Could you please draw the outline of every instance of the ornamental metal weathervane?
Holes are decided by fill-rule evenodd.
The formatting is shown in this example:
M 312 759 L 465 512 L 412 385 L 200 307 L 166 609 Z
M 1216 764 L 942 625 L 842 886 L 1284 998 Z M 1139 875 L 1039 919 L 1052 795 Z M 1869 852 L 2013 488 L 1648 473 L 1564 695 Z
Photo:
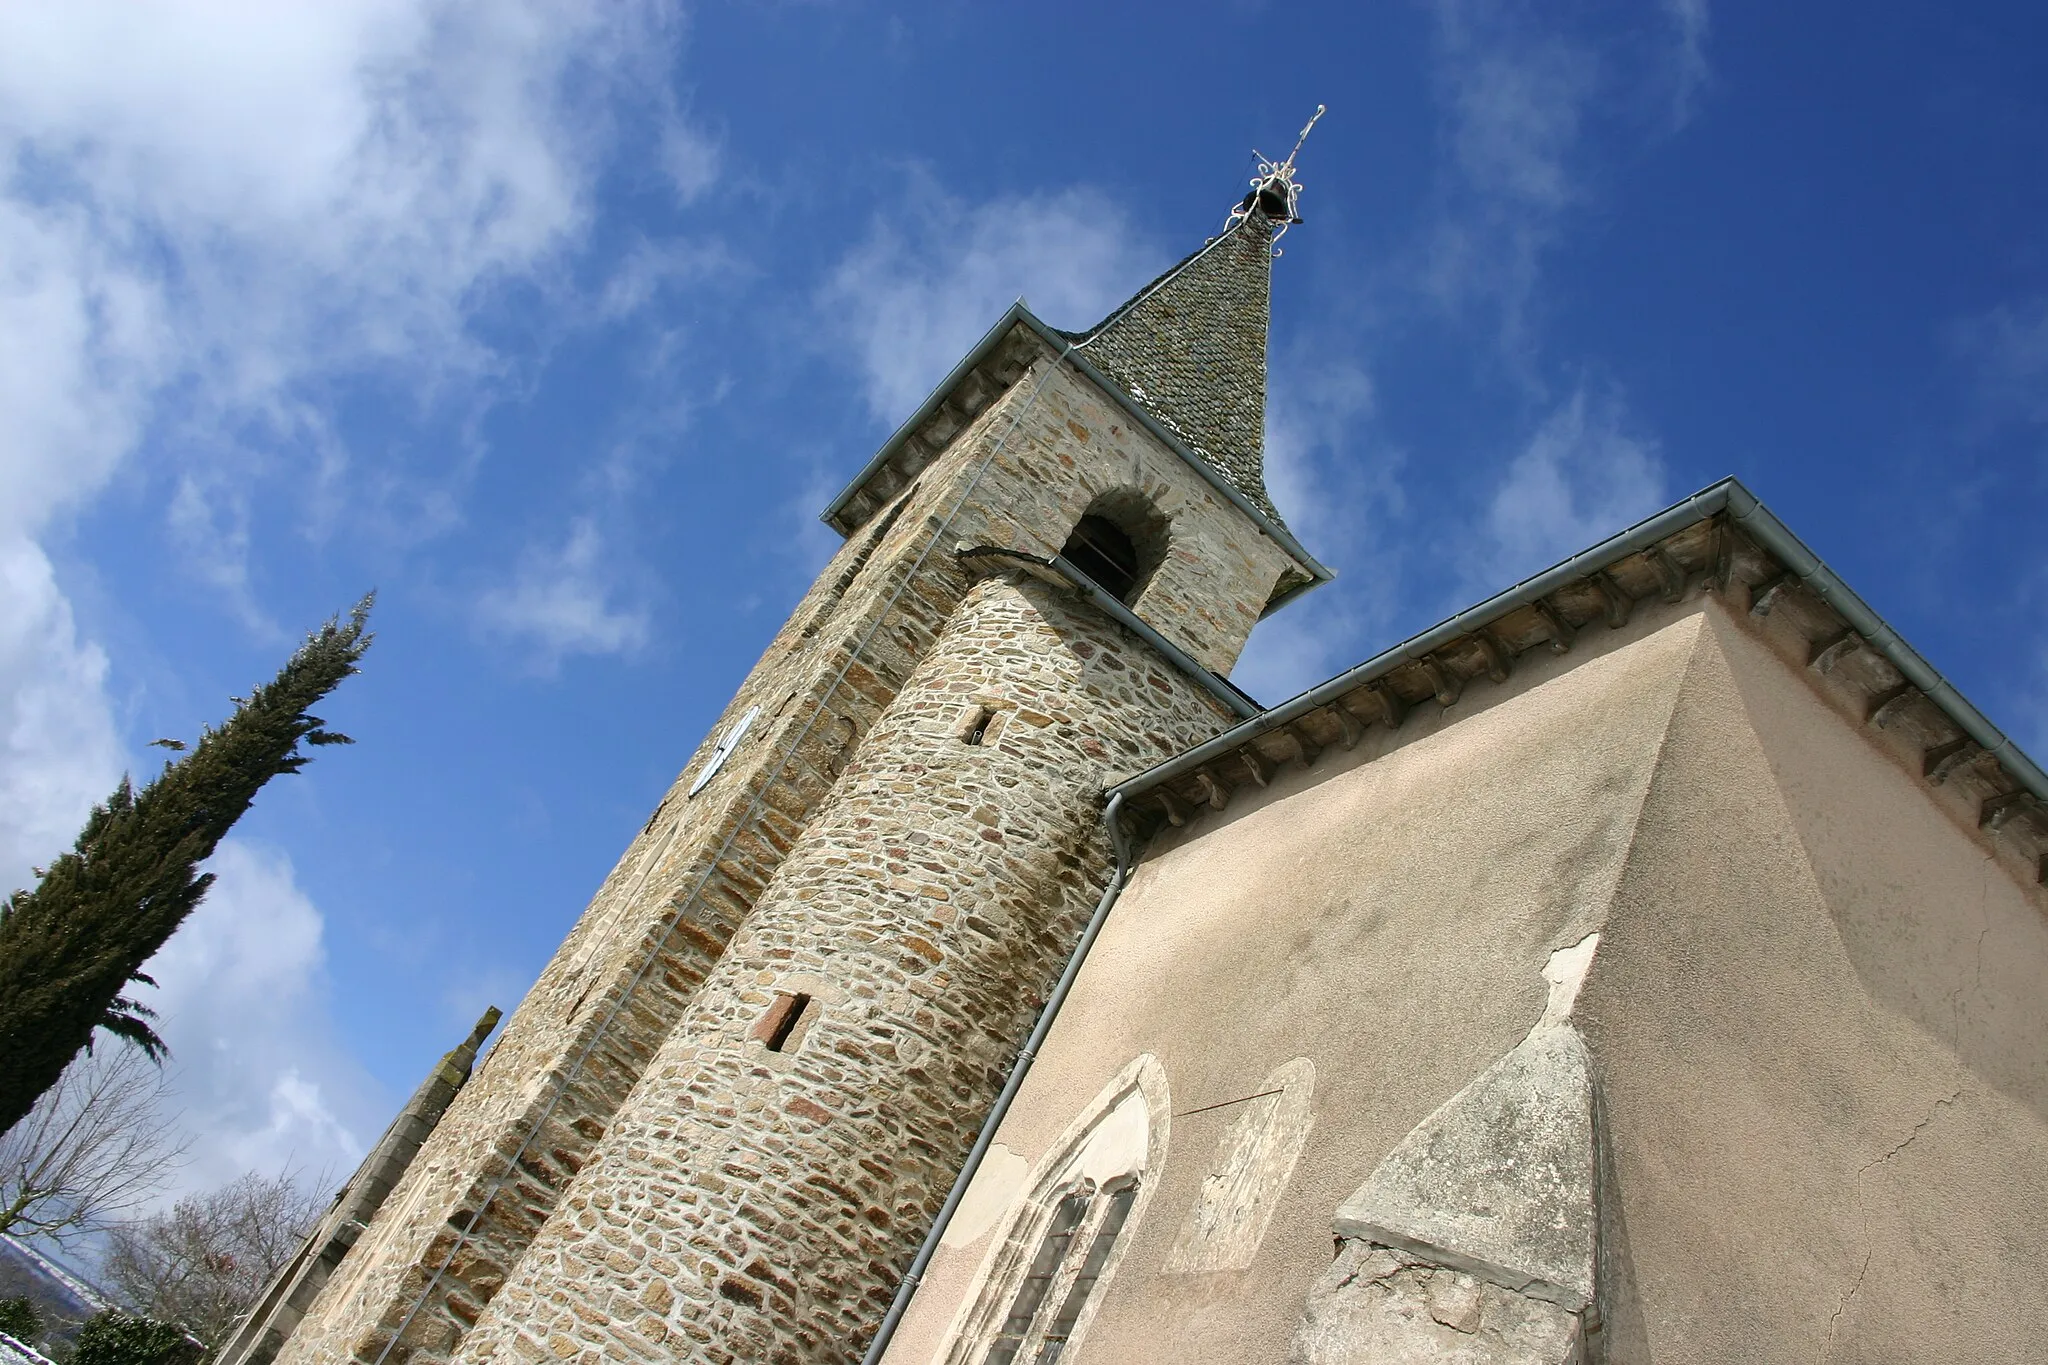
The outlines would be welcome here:
M 1303 187 L 1294 179 L 1296 158 L 1316 123 L 1326 111 L 1326 106 L 1319 104 L 1284 161 L 1274 162 L 1254 148 L 1254 156 L 1258 158 L 1257 173 L 1250 181 L 1251 190 L 1230 214 L 1225 230 L 1234 227 L 1256 209 L 1279 226 L 1273 237 L 1273 253 L 1277 258 L 1281 253 L 1277 244 L 1291 225 L 1303 222 L 1298 213 L 1298 200 Z

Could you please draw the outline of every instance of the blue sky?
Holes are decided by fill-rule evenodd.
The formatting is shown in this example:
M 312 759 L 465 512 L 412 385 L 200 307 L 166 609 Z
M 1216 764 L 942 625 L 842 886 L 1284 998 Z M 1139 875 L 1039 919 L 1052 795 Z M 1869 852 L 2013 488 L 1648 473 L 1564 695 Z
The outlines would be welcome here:
M 1724 474 L 1738 474 L 2003 726 L 2048 749 L 2048 570 L 2038 530 L 2048 478 L 2048 18 L 2035 6 L 1819 5 L 1731 10 L 1700 0 L 1631 4 L 693 6 L 330 0 L 318 6 L 72 3 L 0 16 L 0 580 L 0 873 L 21 884 L 123 772 L 154 767 L 153 737 L 190 736 L 279 663 L 299 633 L 376 586 L 378 644 L 324 714 L 360 741 L 267 790 L 218 857 L 219 888 L 157 965 L 198 1186 L 251 1166 L 344 1167 L 485 1003 L 514 1004 L 832 546 L 815 514 L 1014 296 L 1063 327 L 1085 326 L 1217 228 L 1251 172 L 1253 146 L 1280 153 L 1319 101 L 1330 108 L 1301 158 L 1305 218 L 1276 264 L 1269 443 L 1275 501 L 1338 579 L 1259 628 L 1237 680 L 1272 702 Z

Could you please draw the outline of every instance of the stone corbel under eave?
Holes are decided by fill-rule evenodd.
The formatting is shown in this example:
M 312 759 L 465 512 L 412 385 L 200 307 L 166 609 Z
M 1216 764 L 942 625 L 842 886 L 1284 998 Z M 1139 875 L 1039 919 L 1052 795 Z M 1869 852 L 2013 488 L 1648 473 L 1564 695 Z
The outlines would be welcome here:
M 1290 1365 L 1342 1365 L 1429 1360 L 1488 1365 L 1579 1365 L 1595 1297 L 1596 1203 L 1592 1081 L 1585 1044 L 1574 1028 L 1547 1015 L 1526 1038 L 1410 1132 L 1335 1214 L 1338 1258 L 1311 1290 L 1288 1356 Z

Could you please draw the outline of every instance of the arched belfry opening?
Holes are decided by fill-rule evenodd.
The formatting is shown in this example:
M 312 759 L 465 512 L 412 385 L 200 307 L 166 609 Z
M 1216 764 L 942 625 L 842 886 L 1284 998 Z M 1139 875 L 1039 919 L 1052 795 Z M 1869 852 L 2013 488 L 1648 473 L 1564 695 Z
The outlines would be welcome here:
M 1142 494 L 1129 490 L 1097 497 L 1079 520 L 1062 549 L 1061 556 L 1109 594 L 1127 605 L 1135 604 L 1156 568 L 1164 560 L 1168 523 Z
M 1082 518 L 1063 548 L 1062 555 L 1106 591 L 1127 604 L 1134 599 L 1139 585 L 1137 551 L 1132 539 L 1117 524 L 1101 516 L 1087 515 Z

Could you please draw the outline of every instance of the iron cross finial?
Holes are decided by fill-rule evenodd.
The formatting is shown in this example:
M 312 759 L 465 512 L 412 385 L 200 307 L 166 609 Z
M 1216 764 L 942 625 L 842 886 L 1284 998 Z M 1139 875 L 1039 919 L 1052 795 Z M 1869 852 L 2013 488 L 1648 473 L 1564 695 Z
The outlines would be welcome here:
M 1273 238 L 1274 243 L 1293 225 L 1302 221 L 1298 213 L 1298 200 L 1303 187 L 1294 179 L 1296 158 L 1313 128 L 1326 111 L 1326 106 L 1319 104 L 1299 135 L 1287 158 L 1276 162 L 1254 148 L 1254 155 L 1257 159 L 1257 173 L 1250 182 L 1251 190 L 1230 215 L 1230 225 L 1234 226 L 1256 210 L 1278 226 Z

